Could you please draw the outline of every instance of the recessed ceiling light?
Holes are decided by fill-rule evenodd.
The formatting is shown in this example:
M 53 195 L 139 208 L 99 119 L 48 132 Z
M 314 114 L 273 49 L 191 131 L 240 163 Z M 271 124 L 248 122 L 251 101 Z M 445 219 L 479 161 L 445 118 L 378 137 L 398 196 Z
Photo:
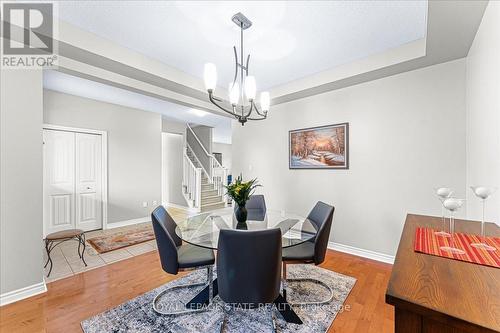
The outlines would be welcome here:
M 203 117 L 207 115 L 207 112 L 197 109 L 190 109 L 189 111 L 188 109 L 188 113 L 195 115 L 199 117 Z

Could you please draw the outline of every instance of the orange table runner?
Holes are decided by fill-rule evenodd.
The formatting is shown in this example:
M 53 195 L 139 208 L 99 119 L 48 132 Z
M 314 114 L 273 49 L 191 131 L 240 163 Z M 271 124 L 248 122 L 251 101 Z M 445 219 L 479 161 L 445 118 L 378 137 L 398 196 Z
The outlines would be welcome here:
M 453 247 L 463 250 L 466 254 L 456 254 L 441 250 L 440 246 L 449 246 L 452 241 L 451 237 L 443 237 L 435 234 L 435 230 L 431 228 L 425 228 L 417 227 L 415 235 L 414 250 L 418 252 L 463 261 L 469 262 L 482 265 L 500 268 L 500 237 L 485 237 L 484 242 L 489 245 L 496 248 L 496 251 L 489 251 L 471 246 L 471 243 L 477 243 L 481 242 L 481 236 L 461 233 L 455 233 L 453 239 Z

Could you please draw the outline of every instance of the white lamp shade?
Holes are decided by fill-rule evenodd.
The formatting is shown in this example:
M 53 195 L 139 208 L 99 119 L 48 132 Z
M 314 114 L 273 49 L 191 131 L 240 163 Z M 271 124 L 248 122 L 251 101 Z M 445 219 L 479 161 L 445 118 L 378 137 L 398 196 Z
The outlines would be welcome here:
M 204 67 L 204 76 L 205 88 L 208 90 L 215 90 L 216 85 L 217 81 L 217 75 L 216 66 L 212 63 L 206 63 Z
M 245 96 L 246 96 L 248 100 L 254 100 L 256 95 L 256 81 L 254 76 L 246 76 L 244 84 L 245 86 Z
M 269 111 L 270 105 L 270 97 L 269 92 L 262 92 L 260 95 L 260 101 L 261 109 L 266 112 Z
M 462 206 L 465 201 L 464 199 L 450 198 L 448 198 L 444 200 L 443 205 L 445 208 L 451 211 L 455 211 L 462 207 Z
M 229 85 L 229 100 L 232 105 L 237 105 L 239 100 L 239 92 L 240 90 L 238 82 L 235 82 L 234 85 L 231 82 Z

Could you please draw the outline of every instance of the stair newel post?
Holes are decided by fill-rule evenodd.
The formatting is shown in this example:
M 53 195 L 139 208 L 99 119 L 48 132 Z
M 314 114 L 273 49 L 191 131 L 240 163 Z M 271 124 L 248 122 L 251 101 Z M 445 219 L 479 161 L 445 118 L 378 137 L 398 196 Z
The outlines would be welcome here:
M 201 211 L 201 192 L 202 192 L 201 188 L 202 182 L 202 178 L 201 174 L 202 170 L 201 168 L 197 168 L 195 172 L 196 172 L 195 177 L 195 182 L 196 186 L 195 193 L 195 207 L 199 210 L 197 211 Z
M 227 179 L 227 169 L 225 168 L 223 168 L 223 173 L 221 181 L 221 194 L 223 198 L 224 204 L 225 207 L 229 206 L 228 205 L 227 191 L 225 191 L 224 185 L 226 185 Z
M 184 194 L 185 190 L 185 189 L 187 185 L 186 179 L 187 173 L 187 165 L 185 156 L 186 152 L 186 148 L 184 148 L 183 161 L 183 173 L 182 188 Z

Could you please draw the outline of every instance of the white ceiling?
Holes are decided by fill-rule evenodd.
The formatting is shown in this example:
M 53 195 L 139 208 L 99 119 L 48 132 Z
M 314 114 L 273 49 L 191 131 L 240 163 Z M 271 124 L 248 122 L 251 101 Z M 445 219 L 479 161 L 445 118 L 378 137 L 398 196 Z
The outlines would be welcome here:
M 276 86 L 384 51 L 424 37 L 426 32 L 427 1 L 351 1 L 225 2 L 107 1 L 59 1 L 59 17 L 83 29 L 156 59 L 201 79 L 204 62 L 216 63 L 219 74 L 218 86 L 225 87 L 234 74 L 232 46 L 239 43 L 239 31 L 229 18 L 240 10 L 255 23 L 245 34 L 245 53 L 251 52 L 250 71 L 256 77 L 259 90 Z
M 186 123 L 186 122 L 210 126 L 214 128 L 213 135 L 213 141 L 221 143 L 231 144 L 231 119 L 200 110 L 193 109 L 159 99 L 136 93 L 104 84 L 51 70 L 46 70 L 44 73 L 44 88 L 65 93 L 101 101 L 138 109 L 162 114 L 165 118 Z

